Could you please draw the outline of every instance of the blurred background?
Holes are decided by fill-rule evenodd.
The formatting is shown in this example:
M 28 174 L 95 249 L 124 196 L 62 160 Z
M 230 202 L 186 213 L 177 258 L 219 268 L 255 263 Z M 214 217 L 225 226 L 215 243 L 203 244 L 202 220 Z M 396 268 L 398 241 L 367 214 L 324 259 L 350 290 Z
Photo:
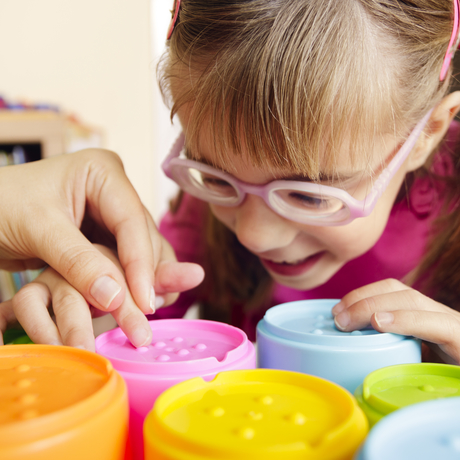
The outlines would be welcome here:
M 0 0 L 0 95 L 18 111 L 20 105 L 51 106 L 93 135 L 86 137 L 84 142 L 65 143 L 66 152 L 93 144 L 99 144 L 118 153 L 123 161 L 128 175 L 146 206 L 156 219 L 165 212 L 169 198 L 175 193 L 175 187 L 161 172 L 159 166 L 180 130 L 170 124 L 168 110 L 164 107 L 157 87 L 155 71 L 158 59 L 163 51 L 173 0 L 13 0 Z M 8 135 L 14 128 L 0 120 L 0 134 Z M 22 124 L 22 129 L 34 130 Z

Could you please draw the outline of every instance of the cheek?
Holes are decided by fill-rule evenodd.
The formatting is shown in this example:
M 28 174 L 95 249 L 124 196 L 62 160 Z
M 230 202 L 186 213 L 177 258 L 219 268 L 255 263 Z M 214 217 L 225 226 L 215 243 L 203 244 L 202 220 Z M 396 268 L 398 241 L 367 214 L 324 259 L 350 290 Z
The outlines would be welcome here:
M 236 209 L 231 207 L 215 206 L 217 205 L 210 204 L 210 208 L 213 215 L 221 222 L 231 230 L 234 231 L 234 228 Z
M 386 216 L 375 214 L 361 219 L 357 219 L 350 224 L 345 226 L 333 227 L 326 227 L 317 233 L 317 239 L 321 241 L 327 251 L 337 260 L 341 262 L 347 262 L 362 255 L 371 249 L 379 239 L 383 232 L 387 221 Z

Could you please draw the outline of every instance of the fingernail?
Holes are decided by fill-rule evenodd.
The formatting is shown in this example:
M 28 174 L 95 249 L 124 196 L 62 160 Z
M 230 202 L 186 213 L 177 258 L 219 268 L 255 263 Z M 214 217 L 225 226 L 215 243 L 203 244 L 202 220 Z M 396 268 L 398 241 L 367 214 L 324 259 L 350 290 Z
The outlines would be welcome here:
M 338 329 L 343 330 L 347 327 L 350 322 L 350 317 L 349 313 L 346 311 L 337 315 L 334 320 L 336 325 Z
M 102 276 L 95 281 L 92 286 L 90 292 L 96 301 L 105 309 L 109 308 L 111 303 L 121 290 L 121 286 L 112 278 L 108 276 Z
M 164 297 L 161 296 L 157 296 L 155 300 L 155 304 L 156 308 L 160 308 L 161 307 L 165 304 L 165 300 Z
M 338 302 L 332 309 L 332 313 L 335 317 L 336 316 L 345 309 L 345 305 L 341 302 Z
M 150 329 L 148 332 L 146 329 L 140 328 L 141 329 L 136 329 L 133 333 L 131 337 L 131 341 L 134 346 L 138 348 L 144 346 L 149 345 L 151 342 L 151 334 Z
M 155 312 L 156 308 L 155 307 L 156 303 L 156 299 L 155 292 L 153 288 L 154 287 L 151 287 L 150 294 L 150 303 L 149 305 L 151 310 L 150 314 L 156 313 Z
M 389 325 L 393 323 L 394 321 L 394 314 L 389 312 L 377 312 L 379 313 L 375 313 L 374 318 L 376 322 L 379 327 Z

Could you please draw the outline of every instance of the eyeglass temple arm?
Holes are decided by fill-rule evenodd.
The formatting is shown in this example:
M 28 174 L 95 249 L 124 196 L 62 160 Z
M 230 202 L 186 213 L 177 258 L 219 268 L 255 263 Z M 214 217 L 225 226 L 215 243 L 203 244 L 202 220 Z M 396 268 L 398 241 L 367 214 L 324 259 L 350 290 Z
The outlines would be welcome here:
M 163 171 L 168 178 L 172 179 L 170 168 L 170 164 L 173 159 L 179 156 L 182 149 L 184 145 L 185 140 L 185 136 L 183 131 L 178 137 L 171 148 L 170 152 L 162 163 L 161 166 Z
M 409 136 L 403 145 L 399 153 L 391 160 L 389 164 L 380 175 L 373 187 L 372 194 L 366 202 L 365 209 L 369 208 L 372 209 L 373 205 L 380 197 L 382 195 L 388 184 L 407 158 L 415 145 L 420 135 L 428 121 L 432 113 L 433 109 L 431 109 L 418 123 Z

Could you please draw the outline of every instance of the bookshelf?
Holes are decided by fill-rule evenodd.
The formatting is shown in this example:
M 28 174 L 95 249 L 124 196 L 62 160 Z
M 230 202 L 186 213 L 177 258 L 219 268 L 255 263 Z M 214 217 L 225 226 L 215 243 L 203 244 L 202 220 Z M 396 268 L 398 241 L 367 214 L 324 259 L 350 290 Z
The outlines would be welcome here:
M 34 161 L 64 153 L 71 153 L 81 149 L 93 147 L 103 147 L 104 143 L 103 131 L 96 127 L 83 124 L 74 116 L 65 114 L 56 109 L 47 107 L 46 108 L 18 106 L 11 108 L 4 104 L 4 100 L 0 98 L 0 167 L 15 164 Z M 30 271 L 15 273 L 0 270 L 0 301 L 8 300 L 25 284 L 33 280 L 40 271 Z

